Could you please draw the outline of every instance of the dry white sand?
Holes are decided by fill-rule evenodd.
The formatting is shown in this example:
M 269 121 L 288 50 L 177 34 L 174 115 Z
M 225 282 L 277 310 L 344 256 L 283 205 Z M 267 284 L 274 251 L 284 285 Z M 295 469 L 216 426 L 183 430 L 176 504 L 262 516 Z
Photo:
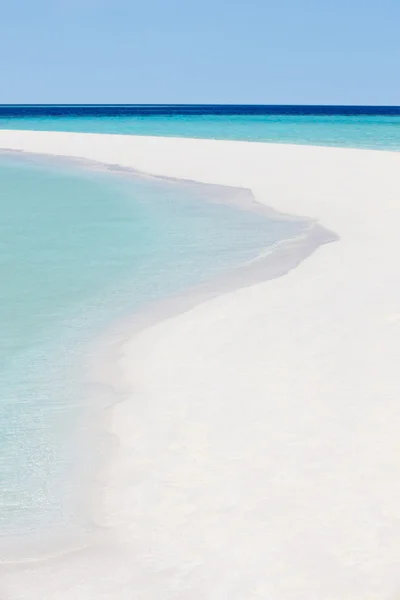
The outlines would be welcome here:
M 143 331 L 124 346 L 123 368 L 135 394 L 114 409 L 113 430 L 122 442 L 112 458 L 104 513 L 112 541 L 87 554 L 1 574 L 4 599 L 223 600 L 399 600 L 400 588 L 400 153 L 224 141 L 62 133 L 1 131 L 0 147 L 84 158 L 132 167 L 148 173 L 251 188 L 257 200 L 281 211 L 312 217 L 340 236 L 340 241 L 322 247 L 286 276 L 223 295 Z

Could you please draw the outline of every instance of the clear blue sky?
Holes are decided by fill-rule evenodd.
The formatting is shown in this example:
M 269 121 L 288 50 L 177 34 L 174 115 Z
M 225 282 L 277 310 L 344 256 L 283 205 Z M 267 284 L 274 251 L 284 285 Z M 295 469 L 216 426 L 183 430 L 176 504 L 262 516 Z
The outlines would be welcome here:
M 0 0 L 0 103 L 177 103 L 400 104 L 400 0 L 242 0 L 143 0 Z

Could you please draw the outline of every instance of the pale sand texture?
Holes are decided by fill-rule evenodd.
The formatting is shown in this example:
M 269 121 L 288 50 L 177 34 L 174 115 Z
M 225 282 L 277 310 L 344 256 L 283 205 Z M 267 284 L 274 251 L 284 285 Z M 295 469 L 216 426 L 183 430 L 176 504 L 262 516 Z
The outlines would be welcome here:
M 400 590 L 400 153 L 240 142 L 64 133 L 1 131 L 0 147 L 84 158 L 127 166 L 153 174 L 251 188 L 258 201 L 284 212 L 312 217 L 340 236 L 340 241 L 322 247 L 287 275 L 218 297 L 141 332 L 124 346 L 122 365 L 134 391 L 133 399 L 115 406 L 112 431 L 121 439 L 108 471 L 104 515 L 113 542 L 91 553 L 0 575 L 5 598 L 53 599 L 174 600 L 399 600 Z

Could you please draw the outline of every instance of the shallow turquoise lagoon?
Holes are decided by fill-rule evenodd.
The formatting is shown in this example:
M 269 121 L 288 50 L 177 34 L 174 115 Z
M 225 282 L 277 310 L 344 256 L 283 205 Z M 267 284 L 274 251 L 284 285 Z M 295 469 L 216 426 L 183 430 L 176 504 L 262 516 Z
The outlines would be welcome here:
M 78 519 L 73 509 L 74 477 L 82 460 L 82 446 L 78 441 L 82 418 L 87 408 L 87 400 L 77 374 L 88 344 L 116 318 L 127 315 L 151 302 L 205 281 L 253 258 L 276 241 L 299 234 L 305 223 L 271 218 L 210 200 L 210 188 L 102 171 L 21 155 L 2 155 L 0 159 L 0 465 L 0 536 L 36 535 L 55 527 L 69 527 Z M 218 199 L 218 191 L 213 190 L 212 200 Z

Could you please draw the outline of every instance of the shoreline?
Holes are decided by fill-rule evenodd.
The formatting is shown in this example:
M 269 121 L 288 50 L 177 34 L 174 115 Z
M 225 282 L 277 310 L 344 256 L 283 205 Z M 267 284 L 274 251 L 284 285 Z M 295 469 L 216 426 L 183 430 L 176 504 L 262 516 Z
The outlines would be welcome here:
M 124 401 L 132 390 L 124 388 L 124 376 L 119 364 L 122 356 L 122 348 L 138 333 L 166 319 L 179 316 L 198 305 L 222 294 L 284 275 L 322 245 L 337 240 L 337 236 L 321 227 L 318 223 L 297 215 L 280 214 L 272 208 L 258 203 L 249 190 L 160 176 L 144 174 L 128 167 L 118 167 L 84 159 L 29 152 L 22 150 L 0 149 L 0 157 L 22 159 L 28 164 L 46 167 L 67 168 L 79 173 L 104 172 L 133 180 L 150 179 L 187 189 L 189 193 L 195 188 L 202 198 L 201 202 L 223 204 L 240 211 L 251 211 L 266 219 L 303 222 L 305 226 L 301 233 L 266 246 L 260 254 L 249 260 L 229 268 L 201 283 L 152 301 L 131 313 L 111 320 L 104 331 L 99 331 L 82 354 L 83 363 L 88 363 L 81 384 L 90 391 L 86 395 L 93 398 L 88 405 L 92 420 L 83 427 L 86 433 L 95 431 L 93 444 L 105 444 L 110 452 L 118 446 L 119 442 L 116 436 L 111 436 L 112 409 L 117 404 Z M 90 474 L 91 485 L 82 480 L 81 487 L 85 490 L 84 499 L 79 502 L 85 525 L 81 533 L 78 527 L 75 533 L 48 533 L 38 546 L 36 539 L 24 540 L 27 550 L 22 553 L 17 551 L 21 541 L 19 537 L 10 545 L 0 545 L 0 567 L 25 565 L 57 560 L 64 556 L 79 553 L 107 540 L 107 531 L 102 529 L 99 507 L 101 502 L 88 503 L 87 498 L 101 497 L 106 487 L 105 469 Z M 95 413 L 101 413 L 96 419 Z
M 119 364 L 122 356 L 122 348 L 141 331 L 169 318 L 177 317 L 198 305 L 222 294 L 284 275 L 323 245 L 338 240 L 337 236 L 320 226 L 317 222 L 309 220 L 304 217 L 279 213 L 272 208 L 256 202 L 250 190 L 200 183 L 172 178 L 148 175 L 129 168 L 109 167 L 109 165 L 83 159 L 29 152 L 0 149 L 0 157 L 21 157 L 30 163 L 45 166 L 67 167 L 85 172 L 104 171 L 123 177 L 138 179 L 152 179 L 188 187 L 202 189 L 203 202 L 225 204 L 238 210 L 254 212 L 265 218 L 287 221 L 303 221 L 305 226 L 301 233 L 266 246 L 261 254 L 246 262 L 234 266 L 204 282 L 171 294 L 136 310 L 131 314 L 115 318 L 88 345 L 90 349 L 81 356 L 89 366 L 82 380 L 84 386 L 95 391 L 89 392 L 95 399 L 90 401 L 90 413 L 101 411 L 99 422 L 108 422 L 108 427 L 92 423 L 85 425 L 85 431 L 98 430 L 103 432 L 99 434 L 111 449 L 117 447 L 119 443 L 115 435 L 110 439 L 113 406 L 124 401 L 132 390 L 124 387 L 124 377 Z M 22 554 L 11 552 L 14 546 L 8 547 L 8 554 L 0 544 L 0 554 L 6 557 L 0 559 L 0 566 L 8 565 L 13 566 L 51 561 L 87 550 L 95 544 L 103 543 L 107 535 L 94 517 L 95 508 L 84 501 L 87 524 L 81 536 L 78 531 L 72 536 L 48 534 L 47 542 L 42 542 L 39 548 L 34 540 L 28 543 L 29 551 Z M 96 483 L 88 495 L 92 497 L 101 496 L 107 484 Z M 102 481 L 105 476 L 103 469 L 98 473 L 93 473 L 91 479 Z M 98 407 L 98 395 L 102 398 L 110 397 L 104 405 L 104 398 Z M 85 489 L 87 483 L 81 482 Z M 96 502 L 97 508 L 102 503 Z
M 121 363 L 130 384 L 135 386 L 135 405 L 119 404 L 114 410 L 113 429 L 123 445 L 116 453 L 107 505 L 108 522 L 124 552 L 118 558 L 127 569 L 135 555 L 135 579 L 143 570 L 149 575 L 142 592 L 152 599 L 166 586 L 173 594 L 175 577 L 183 578 L 190 597 L 207 597 L 222 581 L 234 599 L 246 597 L 256 588 L 277 598 L 306 598 L 315 593 L 321 597 L 384 598 L 400 589 L 398 578 L 400 542 L 397 512 L 400 499 L 396 475 L 399 471 L 397 416 L 400 288 L 397 277 L 398 235 L 400 154 L 391 152 L 203 140 L 156 139 L 80 134 L 4 131 L 0 133 L 0 146 L 50 151 L 96 160 L 101 156 L 150 173 L 251 189 L 258 200 L 286 213 L 308 215 L 339 235 L 340 243 L 325 245 L 284 276 L 220 295 L 144 330 L 124 345 Z M 94 594 L 106 588 L 105 580 L 87 582 Z M 167 570 L 165 576 L 152 582 L 151 573 Z M 282 564 L 290 577 L 282 577 Z

